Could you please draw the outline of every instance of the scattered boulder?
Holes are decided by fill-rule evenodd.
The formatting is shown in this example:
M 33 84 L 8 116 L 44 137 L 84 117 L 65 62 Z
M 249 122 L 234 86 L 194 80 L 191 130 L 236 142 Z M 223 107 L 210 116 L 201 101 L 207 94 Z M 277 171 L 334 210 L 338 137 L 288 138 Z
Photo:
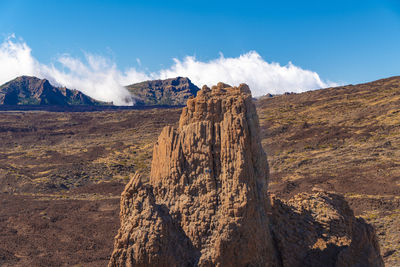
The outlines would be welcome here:
M 282 266 L 349 266 L 384 266 L 374 228 L 361 218 L 356 218 L 347 203 L 342 196 L 317 189 L 313 189 L 314 193 L 301 193 L 286 201 L 271 196 L 271 227 L 281 259 Z

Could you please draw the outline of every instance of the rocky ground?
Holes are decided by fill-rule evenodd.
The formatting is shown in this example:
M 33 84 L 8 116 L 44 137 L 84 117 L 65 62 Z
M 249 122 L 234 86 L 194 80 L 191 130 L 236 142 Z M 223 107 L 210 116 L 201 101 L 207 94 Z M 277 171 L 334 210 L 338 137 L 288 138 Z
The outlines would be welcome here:
M 0 134 L 2 142 L 0 149 L 0 266 L 106 266 L 112 251 L 113 239 L 119 226 L 119 199 L 124 186 L 136 169 L 148 173 L 152 152 L 152 144 L 163 126 L 176 123 L 181 111 L 174 109 L 154 109 L 139 111 L 120 111 L 69 113 L 54 113 L 38 111 L 30 112 L 4 112 L 0 114 Z
M 71 113 L 29 112 L 0 112 L 0 119 L 0 197 L 1 201 L 0 218 L 0 241 L 0 266 L 26 266 L 30 263 L 36 266 L 93 266 L 106 265 L 112 250 L 114 237 L 118 228 L 119 197 L 124 185 L 135 171 L 149 172 L 153 145 L 164 126 L 177 124 L 181 109 L 139 110 Z M 357 216 L 361 216 L 376 227 L 386 266 L 400 266 L 400 163 L 399 159 L 400 133 L 400 78 L 393 78 L 368 84 L 265 98 L 256 101 L 260 121 L 263 145 L 268 155 L 271 174 L 270 191 L 286 200 L 298 192 L 310 192 L 314 186 L 344 194 Z
M 119 224 L 118 215 L 119 194 L 121 189 L 120 184 L 108 183 L 93 186 L 88 190 L 82 190 L 78 192 L 47 194 L 0 194 L 0 230 L 1 234 L 0 257 L 0 266 L 103 266 L 107 263 L 112 250 L 112 240 Z
M 341 87 L 261 99 L 257 101 L 258 112 L 263 130 L 262 143 L 267 152 L 271 171 L 270 191 L 285 199 L 299 192 L 309 192 L 315 186 L 343 194 L 357 215 L 362 217 L 377 227 L 382 251 L 387 266 L 400 266 L 400 235 L 396 229 L 400 229 L 400 149 L 400 76 L 364 84 Z

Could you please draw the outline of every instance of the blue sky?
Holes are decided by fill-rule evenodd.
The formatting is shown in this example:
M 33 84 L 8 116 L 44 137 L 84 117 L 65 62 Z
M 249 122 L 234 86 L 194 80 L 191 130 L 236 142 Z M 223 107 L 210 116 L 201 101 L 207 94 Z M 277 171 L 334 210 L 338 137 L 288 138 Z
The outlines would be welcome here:
M 222 52 L 225 58 L 236 58 L 253 50 L 267 62 L 277 62 L 283 66 L 291 62 L 298 67 L 315 72 L 325 81 L 332 81 L 338 83 L 358 83 L 395 75 L 399 75 L 400 57 L 400 3 L 394 0 L 334 1 L 153 1 L 73 1 L 43 1 L 1 0 L 0 5 L 0 33 L 4 39 L 13 34 L 29 46 L 35 59 L 44 64 L 52 64 L 61 55 L 67 54 L 77 59 L 83 59 L 87 53 L 101 56 L 112 62 L 122 71 L 132 68 L 153 73 L 172 66 L 174 57 L 182 61 L 186 56 L 195 56 L 197 61 L 206 62 L 218 58 Z

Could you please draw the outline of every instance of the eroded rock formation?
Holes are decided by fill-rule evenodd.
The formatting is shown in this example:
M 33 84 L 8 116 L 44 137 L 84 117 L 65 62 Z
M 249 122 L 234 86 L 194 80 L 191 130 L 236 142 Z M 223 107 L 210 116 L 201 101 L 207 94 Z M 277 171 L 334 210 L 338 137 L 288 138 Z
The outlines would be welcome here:
M 329 256 L 329 261 L 340 266 L 355 266 L 359 263 L 379 264 L 381 260 L 373 229 L 355 218 L 345 202 L 341 202 L 330 196 L 306 197 L 298 204 L 290 205 L 275 199 L 271 208 L 267 194 L 268 170 L 265 154 L 260 144 L 258 119 L 248 86 L 243 84 L 238 87 L 233 87 L 221 83 L 211 88 L 203 87 L 195 99 L 190 99 L 182 112 L 178 129 L 165 127 L 154 147 L 152 167 L 149 182 L 144 184 L 137 173 L 126 187 L 121 198 L 121 227 L 115 240 L 114 250 L 108 266 L 304 266 L 312 249 L 326 250 L 331 244 L 340 245 L 340 251 Z M 332 209 L 328 217 L 318 209 L 318 205 Z M 369 256 L 362 261 L 351 258 L 360 255 Z M 304 210 L 313 215 L 300 217 Z M 316 222 L 310 223 L 304 219 L 311 218 Z M 292 252 L 292 247 L 300 252 Z M 365 236 L 360 238 L 356 232 Z M 301 239 L 302 232 L 306 240 Z
M 300 193 L 288 201 L 284 201 L 279 199 L 274 196 L 271 197 L 272 213 L 270 217 L 271 221 L 271 228 L 273 233 L 283 266 L 323 266 L 327 267 L 332 266 L 384 266 L 374 229 L 360 218 L 356 218 L 347 203 L 342 196 L 332 193 L 325 192 L 316 188 L 310 193 Z
M 171 217 L 168 210 L 165 206 L 156 204 L 151 186 L 147 185 L 143 185 L 140 179 L 140 175 L 137 172 L 126 187 L 122 194 L 121 201 L 121 210 L 120 215 L 121 223 L 121 227 L 116 237 L 114 250 L 109 266 L 192 266 L 196 263 L 197 253 L 190 240 Z

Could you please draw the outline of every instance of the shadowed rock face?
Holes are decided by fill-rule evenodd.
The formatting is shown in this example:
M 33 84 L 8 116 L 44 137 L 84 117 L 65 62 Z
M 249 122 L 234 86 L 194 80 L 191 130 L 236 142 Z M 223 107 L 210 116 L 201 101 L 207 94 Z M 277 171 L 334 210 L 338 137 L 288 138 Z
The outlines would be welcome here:
M 326 221 L 320 220 L 321 224 L 309 224 L 300 216 L 296 216 L 296 205 L 278 205 L 275 199 L 272 210 L 267 197 L 268 170 L 265 154 L 260 144 L 258 119 L 248 86 L 231 87 L 222 83 L 210 88 L 204 86 L 195 99 L 190 99 L 182 112 L 178 129 L 166 126 L 161 133 L 153 151 L 153 160 L 149 183 L 144 186 L 137 174 L 126 187 L 121 199 L 121 227 L 115 240 L 114 250 L 108 266 L 303 266 L 311 249 L 309 244 L 317 244 L 315 248 L 324 250 L 333 244 L 341 248 L 325 257 L 315 258 L 322 267 L 328 261 L 339 266 L 366 266 L 360 263 L 367 262 L 369 266 L 381 266 L 381 259 L 373 230 L 370 226 L 357 227 L 356 219 L 344 201 L 329 200 L 333 197 L 329 195 L 324 198 L 306 198 L 303 203 L 318 220 L 320 215 L 324 216 L 321 208 L 314 210 L 315 206 L 331 204 L 332 214 L 338 214 Z M 313 232 L 330 227 L 333 220 L 337 223 L 340 235 L 330 238 L 331 231 L 323 232 L 330 241 L 319 241 L 319 235 L 313 236 Z M 361 261 L 351 257 L 358 255 L 368 255 L 367 260 Z M 301 242 L 302 233 L 309 239 L 308 243 Z M 362 233 L 366 238 L 353 234 L 357 232 Z M 290 248 L 301 249 L 297 254 Z M 290 244 L 292 240 L 298 241 L 298 245 Z M 291 224 L 293 218 L 302 218 L 297 221 Z M 293 240 L 290 234 L 296 234 Z
M 135 174 L 133 178 L 127 185 L 122 194 L 121 203 L 121 228 L 116 238 L 114 251 L 110 263 L 111 266 L 192 266 L 196 263 L 196 259 L 198 255 L 191 242 L 182 229 L 171 217 L 168 210 L 165 206 L 156 204 L 154 196 L 151 187 L 141 183 L 139 174 Z
M 368 225 L 363 219 L 355 217 L 352 211 L 342 196 L 317 189 L 313 189 L 313 193 L 303 193 L 296 195 L 288 201 L 284 201 L 279 199 L 274 196 L 271 197 L 272 208 L 271 221 L 271 228 L 273 233 L 283 266 L 333 266 L 384 266 L 375 232 L 372 226 Z

